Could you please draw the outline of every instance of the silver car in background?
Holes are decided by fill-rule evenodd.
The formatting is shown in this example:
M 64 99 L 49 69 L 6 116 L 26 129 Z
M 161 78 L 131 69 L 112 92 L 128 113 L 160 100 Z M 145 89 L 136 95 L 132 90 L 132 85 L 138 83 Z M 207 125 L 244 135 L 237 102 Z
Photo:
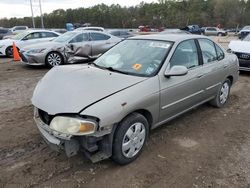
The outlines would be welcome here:
M 218 45 L 207 37 L 192 35 L 169 35 L 150 35 L 133 37 L 125 40 L 109 50 L 96 60 L 86 65 L 59 66 L 50 70 L 37 85 L 32 98 L 32 102 L 35 108 L 34 118 L 41 134 L 49 145 L 56 150 L 65 150 L 67 156 L 74 156 L 80 149 L 94 162 L 111 157 L 116 162 L 120 164 L 126 164 L 131 162 L 139 156 L 151 130 L 192 109 L 208 101 L 216 107 L 223 107 L 228 100 L 231 86 L 238 80 L 238 58 L 233 54 L 227 53 Z
M 67 32 L 52 41 L 30 45 L 20 50 L 20 54 L 23 62 L 30 65 L 46 65 L 50 67 L 58 66 L 59 65 L 69 63 L 74 63 L 90 59 L 95 59 L 100 55 L 105 52 L 116 44 L 122 40 L 117 37 L 113 36 L 107 33 L 96 31 L 91 31 L 88 30 L 84 31 L 73 31 Z
M 15 35 L 8 39 L 0 40 L 0 56 L 4 56 L 11 57 L 13 56 L 13 42 L 15 43 L 18 50 L 25 47 L 26 46 L 33 44 L 42 43 L 40 42 L 50 41 L 59 36 L 60 34 L 56 32 L 47 30 L 27 30 Z

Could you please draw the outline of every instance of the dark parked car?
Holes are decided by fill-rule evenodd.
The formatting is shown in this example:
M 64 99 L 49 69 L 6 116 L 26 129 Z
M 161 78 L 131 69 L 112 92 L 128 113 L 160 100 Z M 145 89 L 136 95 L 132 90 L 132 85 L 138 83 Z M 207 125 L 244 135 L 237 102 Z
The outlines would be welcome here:
M 189 32 L 193 34 L 197 34 L 201 35 L 202 33 L 202 29 L 197 25 L 189 25 L 185 27 L 180 30 L 184 30 Z
M 0 28 L 0 40 L 3 39 L 4 36 L 6 36 L 9 30 L 6 28 Z
M 120 38 L 124 38 L 122 39 L 128 38 L 133 36 L 135 35 L 130 32 L 125 30 L 109 30 L 108 33 L 110 33 L 110 34 Z

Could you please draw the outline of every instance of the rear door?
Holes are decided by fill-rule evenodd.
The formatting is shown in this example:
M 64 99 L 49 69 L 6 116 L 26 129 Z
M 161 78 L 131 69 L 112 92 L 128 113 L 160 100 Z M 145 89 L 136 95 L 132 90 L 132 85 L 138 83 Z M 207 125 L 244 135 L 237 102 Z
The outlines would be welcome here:
M 201 70 L 204 89 L 205 90 L 204 94 L 204 98 L 206 99 L 211 97 L 215 95 L 217 92 L 223 80 L 224 80 L 227 73 L 226 69 L 227 67 L 227 63 L 224 57 L 225 57 L 223 50 L 216 44 L 212 41 L 208 39 L 198 39 L 198 42 L 202 53 L 202 57 L 203 65 Z
M 104 53 L 105 52 L 112 47 L 115 43 L 111 40 L 111 36 L 104 34 L 105 33 L 90 32 L 90 36 L 92 43 L 91 41 L 92 49 L 92 56 L 94 56 L 94 57 Z
M 58 37 L 58 35 L 52 32 L 41 32 L 41 37 L 42 35 L 41 41 L 50 41 L 57 37 Z
M 199 54 L 197 48 L 197 43 L 193 40 L 187 40 L 182 42 L 177 46 L 175 51 L 173 55 L 170 60 L 170 68 L 176 65 L 180 65 L 188 67 L 188 74 L 181 76 L 172 76 L 168 78 L 164 77 L 165 76 L 160 77 L 160 99 L 161 103 L 160 112 L 160 121 L 163 121 L 167 119 L 175 116 L 181 113 L 197 104 L 198 104 L 202 101 L 203 93 L 203 84 L 200 76 L 202 67 L 199 60 Z
M 73 54 L 77 56 L 86 57 L 91 55 L 91 40 L 90 42 L 89 34 L 86 32 L 82 33 L 77 34 L 74 38 L 72 38 L 69 42 L 69 46 L 71 49 Z

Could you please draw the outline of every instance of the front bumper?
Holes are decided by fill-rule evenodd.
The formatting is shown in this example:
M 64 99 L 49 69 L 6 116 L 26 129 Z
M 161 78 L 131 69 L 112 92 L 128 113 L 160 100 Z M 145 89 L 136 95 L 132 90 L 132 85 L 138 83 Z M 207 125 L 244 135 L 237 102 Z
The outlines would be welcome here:
M 250 60 L 243 60 L 239 59 L 239 70 L 242 71 L 250 71 Z
M 39 131 L 45 142 L 49 145 L 52 150 L 59 152 L 65 151 L 66 155 L 69 157 L 76 155 L 78 153 L 80 146 L 79 142 L 77 140 L 70 138 L 73 136 L 69 135 L 61 134 L 50 129 L 49 126 L 42 122 L 42 121 L 39 117 L 38 113 L 36 111 L 35 114 L 34 119 L 35 121 Z
M 111 133 L 105 135 L 99 136 L 87 136 L 89 135 L 81 136 L 75 136 L 63 134 L 57 132 L 53 130 L 44 122 L 44 118 L 40 118 L 40 116 L 37 108 L 35 108 L 34 115 L 34 119 L 40 133 L 44 139 L 47 144 L 49 145 L 52 150 L 59 152 L 65 152 L 65 154 L 69 157 L 76 155 L 80 150 L 84 152 L 85 156 L 91 160 L 93 162 L 97 162 L 101 160 L 109 158 L 112 154 L 112 150 L 113 136 L 116 125 L 115 124 L 114 128 Z
M 21 50 L 20 55 L 22 62 L 26 63 L 24 64 L 33 65 L 45 65 L 45 60 L 46 54 L 42 53 L 36 54 L 28 54 L 24 52 L 23 53 Z

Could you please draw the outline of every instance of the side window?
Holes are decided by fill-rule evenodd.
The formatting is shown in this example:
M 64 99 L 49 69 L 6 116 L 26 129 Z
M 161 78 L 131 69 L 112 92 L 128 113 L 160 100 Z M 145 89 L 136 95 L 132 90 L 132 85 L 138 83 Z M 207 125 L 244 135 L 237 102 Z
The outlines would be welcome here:
M 25 36 L 23 40 L 28 40 L 41 38 L 40 35 L 40 33 L 38 32 L 34 32 L 36 33 L 31 33 L 26 36 L 26 38 Z
M 118 31 L 114 31 L 110 33 L 115 36 L 120 36 L 120 32 Z
M 46 32 L 42 32 L 41 35 L 42 33 L 42 38 L 47 38 L 56 37 L 59 35 L 54 34 L 56 33 Z
M 83 33 L 81 34 L 80 34 L 74 37 L 69 43 L 75 43 L 79 42 L 88 41 L 88 37 L 87 33 Z
M 107 40 L 111 37 L 109 36 L 104 34 L 98 33 L 90 33 L 91 37 L 93 41 L 103 40 Z
M 224 59 L 225 56 L 223 51 L 216 43 L 215 45 L 217 53 L 217 58 L 219 62 L 221 60 Z
M 176 65 L 180 65 L 185 66 L 188 68 L 190 68 L 194 67 L 199 66 L 199 62 L 197 48 L 195 43 L 194 40 L 188 40 L 179 44 L 176 49 L 170 61 L 170 65 L 171 67 Z
M 211 41 L 207 39 L 198 39 L 202 53 L 203 58 L 203 62 L 204 64 L 215 61 L 216 59 L 217 61 L 217 54 L 215 49 L 214 42 Z

